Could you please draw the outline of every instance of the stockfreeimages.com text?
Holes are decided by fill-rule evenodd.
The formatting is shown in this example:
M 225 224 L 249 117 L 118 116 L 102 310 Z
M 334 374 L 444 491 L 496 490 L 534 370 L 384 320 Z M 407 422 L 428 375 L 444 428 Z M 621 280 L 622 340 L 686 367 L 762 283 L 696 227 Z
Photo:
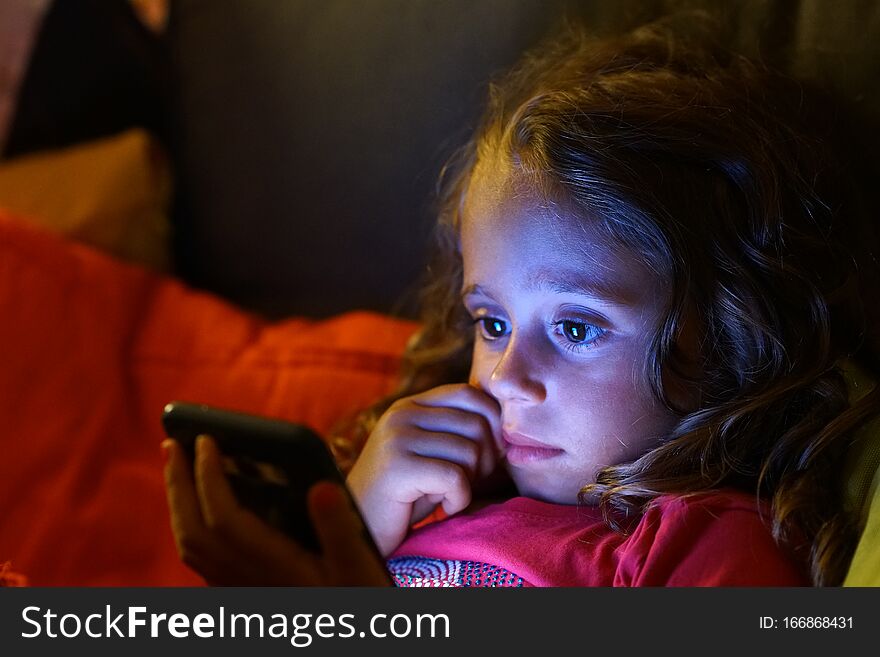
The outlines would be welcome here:
M 148 636 L 152 638 L 162 637 L 185 638 L 192 636 L 203 638 L 249 637 L 260 638 L 267 637 L 288 639 L 294 647 L 308 647 L 316 637 L 321 638 L 449 638 L 451 633 L 450 620 L 446 614 L 374 614 L 359 631 L 355 614 L 301 613 L 290 615 L 279 613 L 268 615 L 257 613 L 229 613 L 222 605 L 215 614 L 199 613 L 192 617 L 184 613 L 148 613 L 147 607 L 139 606 L 126 607 L 122 613 L 114 613 L 107 604 L 103 611 L 89 614 L 84 617 L 73 613 L 61 613 L 35 606 L 24 607 L 21 618 L 28 626 L 22 637 L 74 638 L 80 636 L 95 638 L 134 638 Z

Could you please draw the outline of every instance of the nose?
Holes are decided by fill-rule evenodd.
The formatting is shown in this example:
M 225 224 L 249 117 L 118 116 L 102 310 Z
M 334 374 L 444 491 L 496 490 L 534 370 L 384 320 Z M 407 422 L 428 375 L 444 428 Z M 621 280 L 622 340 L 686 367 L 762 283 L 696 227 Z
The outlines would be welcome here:
M 511 337 L 492 370 L 487 383 L 488 392 L 498 400 L 538 403 L 546 399 L 546 388 L 541 379 L 536 356 L 530 353 L 527 347 L 514 337 Z

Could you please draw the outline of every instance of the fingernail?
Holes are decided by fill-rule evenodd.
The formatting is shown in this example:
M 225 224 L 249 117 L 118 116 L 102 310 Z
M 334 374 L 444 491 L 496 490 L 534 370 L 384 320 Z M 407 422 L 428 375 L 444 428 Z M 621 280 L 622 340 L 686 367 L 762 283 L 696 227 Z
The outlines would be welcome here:
M 160 443 L 160 448 L 164 462 L 168 463 L 170 457 L 171 443 L 172 441 L 169 439 L 165 439 Z
M 196 437 L 195 446 L 196 453 L 203 452 L 207 443 L 209 436 L 205 434 L 201 434 Z

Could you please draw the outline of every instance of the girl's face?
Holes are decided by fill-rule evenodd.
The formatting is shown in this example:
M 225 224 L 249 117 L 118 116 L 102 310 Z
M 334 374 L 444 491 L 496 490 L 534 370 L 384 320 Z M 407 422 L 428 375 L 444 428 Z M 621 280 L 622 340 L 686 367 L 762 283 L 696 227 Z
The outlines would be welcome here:
M 574 504 L 581 486 L 594 481 L 599 468 L 635 459 L 648 450 L 675 422 L 677 418 L 655 399 L 641 378 L 651 330 L 658 323 L 665 296 L 658 278 L 633 257 L 607 247 L 593 227 L 563 211 L 543 206 L 530 197 L 513 194 L 496 173 L 473 178 L 463 213 L 461 239 L 464 269 L 463 300 L 476 325 L 470 383 L 490 394 L 500 405 L 507 467 L 521 495 L 558 503 Z

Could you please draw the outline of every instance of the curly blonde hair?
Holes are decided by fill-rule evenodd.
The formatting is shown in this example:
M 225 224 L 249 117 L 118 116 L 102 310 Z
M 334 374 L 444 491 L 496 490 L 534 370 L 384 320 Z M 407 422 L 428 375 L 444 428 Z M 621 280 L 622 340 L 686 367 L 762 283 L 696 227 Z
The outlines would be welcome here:
M 462 264 L 457 239 L 464 197 L 476 163 L 489 152 L 501 153 L 534 183 L 535 191 L 583 210 L 582 220 L 596 222 L 609 239 L 639 256 L 669 282 L 670 300 L 663 321 L 656 327 L 644 363 L 645 383 L 680 420 L 660 444 L 633 462 L 608 465 L 582 493 L 598 500 L 610 525 L 623 532 L 619 517 L 638 517 L 655 497 L 734 487 L 772 502 L 771 528 L 778 542 L 804 551 L 816 586 L 841 583 L 858 537 L 859 526 L 843 510 L 839 481 L 840 464 L 855 429 L 880 411 L 877 390 L 851 406 L 839 365 L 842 358 L 865 356 L 866 317 L 859 292 L 867 271 L 845 238 L 854 228 L 857 212 L 840 202 L 842 181 L 835 178 L 829 151 L 810 124 L 803 86 L 759 64 L 718 47 L 703 29 L 690 32 L 675 21 L 662 21 L 612 39 L 594 40 L 572 26 L 529 54 L 492 89 L 481 126 L 445 169 L 434 256 L 421 299 L 423 326 L 407 347 L 399 390 L 358 417 L 354 443 L 365 440 L 379 416 L 395 400 L 441 384 L 466 381 L 474 333 L 460 299 Z M 702 334 L 702 371 L 698 379 L 686 374 L 675 345 L 687 308 L 697 308 Z M 700 389 L 697 409 L 676 408 L 667 393 L 671 377 Z

